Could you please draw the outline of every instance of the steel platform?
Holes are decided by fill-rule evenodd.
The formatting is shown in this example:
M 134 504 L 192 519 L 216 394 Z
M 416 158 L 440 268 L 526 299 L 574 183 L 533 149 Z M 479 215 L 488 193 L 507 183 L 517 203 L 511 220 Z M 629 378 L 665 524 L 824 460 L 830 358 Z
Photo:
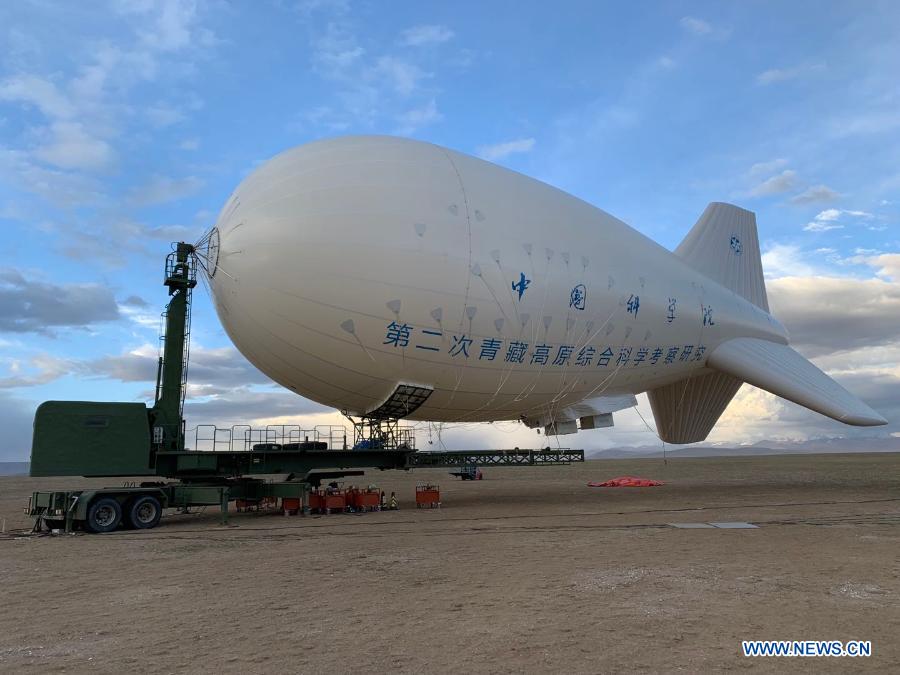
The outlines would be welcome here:
M 407 464 L 408 468 L 447 467 L 458 467 L 470 465 L 483 466 L 526 466 L 563 465 L 580 462 L 584 462 L 584 450 L 562 449 L 547 449 L 480 450 L 472 451 L 447 451 L 427 452 L 419 451 L 408 456 Z

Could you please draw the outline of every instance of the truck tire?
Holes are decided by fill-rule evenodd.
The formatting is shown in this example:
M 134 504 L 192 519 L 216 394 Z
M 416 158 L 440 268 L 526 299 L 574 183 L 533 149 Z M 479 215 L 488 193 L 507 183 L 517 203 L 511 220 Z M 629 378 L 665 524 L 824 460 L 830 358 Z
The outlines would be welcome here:
M 94 533 L 106 533 L 111 532 L 119 526 L 122 520 L 122 510 L 121 506 L 117 500 L 110 497 L 104 497 L 93 500 L 88 508 L 87 515 L 84 526 L 87 531 Z
M 130 526 L 136 529 L 149 529 L 154 527 L 158 524 L 162 514 L 162 507 L 159 499 L 151 495 L 144 495 L 133 500 L 127 513 L 127 521 Z

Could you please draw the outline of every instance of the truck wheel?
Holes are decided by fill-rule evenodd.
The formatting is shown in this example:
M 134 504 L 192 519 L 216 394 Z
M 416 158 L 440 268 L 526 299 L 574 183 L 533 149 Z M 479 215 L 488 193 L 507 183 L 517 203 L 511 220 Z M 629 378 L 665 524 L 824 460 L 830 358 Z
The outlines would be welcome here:
M 159 500 L 150 494 L 136 498 L 132 503 L 127 515 L 127 519 L 130 525 L 137 529 L 147 529 L 155 527 L 158 523 L 162 514 L 162 508 Z
M 85 529 L 93 533 L 107 533 L 113 531 L 120 525 L 122 518 L 122 509 L 117 500 L 109 497 L 93 500 L 88 509 L 87 516 L 85 523 Z

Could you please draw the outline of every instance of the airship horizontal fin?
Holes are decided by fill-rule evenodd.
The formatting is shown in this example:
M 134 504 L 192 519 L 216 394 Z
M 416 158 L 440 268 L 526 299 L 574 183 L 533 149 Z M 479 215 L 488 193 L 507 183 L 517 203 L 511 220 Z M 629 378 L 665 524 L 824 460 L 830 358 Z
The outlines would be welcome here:
M 608 395 L 590 398 L 584 400 L 569 407 L 563 412 L 571 417 L 580 417 L 606 414 L 632 407 L 637 406 L 637 401 L 635 395 L 630 394 L 612 395 Z
M 680 444 L 704 441 L 731 400 L 742 384 L 741 380 L 726 374 L 713 372 L 700 376 L 688 378 L 647 391 L 660 439 L 667 443 Z
M 768 303 L 761 261 L 755 214 L 731 204 L 714 202 L 709 204 L 697 222 L 674 252 L 692 267 L 706 276 L 738 294 L 768 312 Z
M 754 338 L 737 338 L 724 342 L 709 355 L 708 366 L 846 424 L 857 426 L 872 426 L 886 424 L 886 420 L 862 401 L 849 392 L 789 346 Z

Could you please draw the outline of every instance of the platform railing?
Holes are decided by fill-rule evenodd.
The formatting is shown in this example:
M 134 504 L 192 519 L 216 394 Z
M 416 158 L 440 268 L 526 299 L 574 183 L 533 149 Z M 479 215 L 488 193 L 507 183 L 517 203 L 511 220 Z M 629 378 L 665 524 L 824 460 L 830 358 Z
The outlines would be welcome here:
M 326 442 L 329 449 L 348 449 L 348 441 L 347 428 L 341 425 L 316 425 L 315 430 L 317 440 Z
M 255 445 L 283 445 L 291 443 L 318 442 L 326 442 L 326 449 L 333 450 L 348 449 L 348 441 L 347 428 L 340 425 L 318 425 L 311 429 L 306 429 L 298 425 L 268 425 L 263 428 L 255 428 L 250 425 L 238 424 L 228 428 L 224 428 L 209 424 L 198 425 L 194 430 L 193 446 L 187 449 L 197 451 L 219 451 L 252 451 Z

